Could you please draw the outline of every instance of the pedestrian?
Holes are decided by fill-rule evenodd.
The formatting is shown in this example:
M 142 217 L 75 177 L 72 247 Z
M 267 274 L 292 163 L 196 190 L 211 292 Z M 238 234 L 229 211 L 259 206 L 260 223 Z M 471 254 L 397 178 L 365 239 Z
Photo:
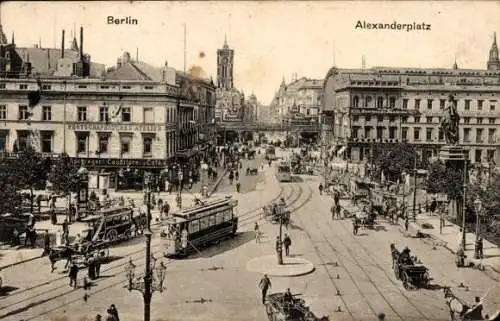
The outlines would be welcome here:
M 12 242 L 13 246 L 16 246 L 20 244 L 19 230 L 18 232 L 17 228 L 14 228 L 12 232 Z
M 48 230 L 45 230 L 44 237 L 44 250 L 41 256 L 43 257 L 44 256 L 49 255 L 50 251 L 50 233 L 49 235 Z
M 385 314 L 383 313 L 379 313 L 381 314 L 377 314 L 379 315 L 377 316 L 379 321 L 384 321 L 385 319 Z
M 57 216 L 55 210 L 55 205 L 54 207 L 52 203 L 50 206 L 50 216 L 52 225 L 57 225 Z
M 236 183 L 236 191 L 239 193 L 240 192 L 241 184 L 239 181 Z
M 102 316 L 99 314 L 97 314 L 95 318 L 95 321 L 102 321 Z
M 259 226 L 257 222 L 255 222 L 254 228 L 256 243 L 260 243 L 260 230 Z
M 408 217 L 406 217 L 405 221 L 404 225 L 405 223 L 405 229 L 407 233 L 408 231 L 409 225 L 409 221 Z
M 445 221 L 443 217 L 441 215 L 440 220 L 440 234 L 444 233 L 442 232 L 444 231 L 442 231 L 445 225 Z
M 259 284 L 259 288 L 261 289 L 262 295 L 262 304 L 265 304 L 267 292 L 271 286 L 271 282 L 266 273 L 263 277 L 260 281 Z
M 78 271 L 78 267 L 75 262 L 72 262 L 71 266 L 69 270 L 69 274 L 68 274 L 70 281 L 70 287 L 72 286 L 75 288 L 77 288 L 77 281 Z
M 483 252 L 483 239 L 480 237 L 479 237 L 476 242 L 477 255 L 476 259 L 482 259 L 484 257 Z
M 109 307 L 106 312 L 107 312 L 106 318 L 105 321 L 117 321 L 113 314 L 111 309 Z
M 237 169 L 235 172 L 235 180 L 237 180 L 238 182 L 239 178 L 239 172 Z
M 324 194 L 323 193 L 323 190 L 324 188 L 322 183 L 320 183 L 318 188 L 319 190 L 320 195 Z
M 331 207 L 330 212 L 331 210 L 331 216 L 333 221 L 335 218 L 335 214 L 336 206 L 334 203 Z
M 163 202 L 162 198 L 159 197 L 158 201 L 157 204 L 158 202 L 158 207 L 160 214 L 160 218 L 164 217 L 163 216 Z
M 62 244 L 63 234 L 62 229 L 58 229 L 56 233 L 56 237 L 55 241 L 56 243 L 56 247 L 58 247 L 62 246 Z
M 115 321 L 119 321 L 119 317 L 118 312 L 115 305 L 113 304 L 112 303 L 110 307 L 111 313 L 115 319 Z
M 166 216 L 168 216 L 169 215 L 170 207 L 169 203 L 166 201 L 165 200 L 163 207 L 163 211 Z
M 285 255 L 288 256 L 289 256 L 289 249 L 291 245 L 291 239 L 288 234 L 285 233 L 284 241 L 283 242 L 285 249 Z

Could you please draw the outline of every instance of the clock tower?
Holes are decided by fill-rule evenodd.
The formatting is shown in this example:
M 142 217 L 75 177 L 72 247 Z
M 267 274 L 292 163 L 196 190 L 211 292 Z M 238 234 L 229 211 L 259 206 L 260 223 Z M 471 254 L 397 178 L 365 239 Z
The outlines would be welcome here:
M 217 50 L 217 87 L 229 90 L 233 88 L 233 78 L 234 56 L 234 50 L 229 48 L 226 37 L 225 36 L 223 48 Z

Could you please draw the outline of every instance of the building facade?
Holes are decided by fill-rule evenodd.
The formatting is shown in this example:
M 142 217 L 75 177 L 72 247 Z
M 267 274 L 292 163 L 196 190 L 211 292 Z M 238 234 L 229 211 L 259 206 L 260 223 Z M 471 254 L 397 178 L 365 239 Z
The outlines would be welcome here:
M 169 67 L 158 68 L 131 59 L 129 54 L 125 53 L 118 63 L 98 78 L 94 78 L 89 75 L 82 77 L 75 73 L 78 69 L 69 68 L 64 57 L 59 58 L 54 70 L 34 73 L 10 73 L 8 77 L 0 77 L 0 152 L 5 156 L 20 151 L 29 144 L 49 157 L 64 153 L 69 155 L 77 165 L 85 166 L 90 170 L 103 170 L 116 174 L 115 183 L 124 171 L 141 170 L 159 173 L 177 163 L 182 163 L 186 170 L 195 173 L 200 153 L 208 149 L 215 136 L 215 86 L 210 80 L 194 79 Z
M 456 63 L 449 69 L 379 68 L 380 67 L 360 70 L 331 68 L 325 77 L 323 103 L 323 140 L 339 153 L 354 162 L 368 160 L 375 144 L 406 142 L 417 146 L 425 158 L 436 156 L 440 148 L 446 142 L 440 130 L 440 123 L 444 108 L 449 94 L 453 94 L 458 103 L 458 111 L 460 115 L 460 142 L 469 152 L 469 159 L 474 163 L 488 162 L 499 157 L 497 150 L 499 145 L 498 134 L 500 127 L 500 71 L 496 68 L 498 61 L 498 52 L 495 39 L 486 70 L 459 69 Z

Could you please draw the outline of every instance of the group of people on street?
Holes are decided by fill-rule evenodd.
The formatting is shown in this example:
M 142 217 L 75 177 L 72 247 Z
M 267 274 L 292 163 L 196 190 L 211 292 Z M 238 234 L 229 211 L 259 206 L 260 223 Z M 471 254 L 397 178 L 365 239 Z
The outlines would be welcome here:
M 111 304 L 109 308 L 106 311 L 106 316 L 104 320 L 101 314 L 97 314 L 95 320 L 96 321 L 120 321 L 118 312 L 116 306 L 113 304 Z

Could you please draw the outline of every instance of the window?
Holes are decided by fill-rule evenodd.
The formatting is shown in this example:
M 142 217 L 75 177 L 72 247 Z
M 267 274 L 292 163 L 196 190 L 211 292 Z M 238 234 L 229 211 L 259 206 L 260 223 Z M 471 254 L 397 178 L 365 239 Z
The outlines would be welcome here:
M 4 152 L 6 151 L 7 143 L 7 134 L 5 133 L 1 133 L 0 131 L 0 152 Z
M 396 104 L 396 100 L 395 97 L 390 97 L 389 102 L 389 107 L 391 108 L 395 108 Z
M 407 140 L 408 138 L 408 129 L 407 127 L 403 127 L 402 130 L 402 138 L 403 140 Z
M 195 220 L 191 220 L 193 221 L 189 222 L 189 228 L 188 226 L 189 232 L 190 233 L 194 233 L 198 232 L 200 228 L 199 227 L 199 220 L 197 219 Z
M 143 154 L 146 156 L 151 156 L 152 152 L 152 148 L 153 140 L 151 136 L 144 136 L 143 139 Z
M 438 138 L 440 141 L 444 140 L 444 134 L 442 130 L 439 130 Z
M 353 126 L 352 129 L 351 134 L 351 138 L 358 138 L 358 133 L 359 127 L 355 126 Z
M 28 85 L 26 84 L 20 84 L 19 87 L 20 90 L 27 90 L 28 89 Z
M 99 121 L 102 122 L 108 122 L 109 120 L 108 107 L 104 106 L 100 106 L 102 107 L 99 107 Z
M 0 89 L 6 89 L 6 84 L 5 83 L 1 83 L 0 85 Z
M 87 107 L 83 106 L 80 106 L 77 108 L 78 112 L 78 121 L 86 121 L 87 119 Z
M 470 123 L 470 119 L 471 118 L 467 117 L 462 118 L 464 119 L 464 124 L 469 124 Z
M 45 90 L 51 90 L 52 89 L 51 85 L 42 85 L 42 89 Z
M 383 127 L 377 127 L 376 130 L 377 139 L 382 139 L 383 135 Z
M 492 128 L 488 129 L 488 143 L 496 143 L 496 129 L 490 129 Z
M 355 115 L 354 117 L 353 115 L 353 121 L 356 122 L 359 120 L 359 116 Z
M 396 137 L 396 128 L 394 127 L 389 127 L 389 139 L 395 139 Z
M 491 101 L 490 102 L 490 111 L 494 111 L 495 109 L 495 102 Z
M 369 116 L 365 116 L 365 121 L 367 122 L 371 121 L 371 116 L 367 115 Z
M 42 120 L 45 121 L 50 121 L 51 119 L 51 106 L 42 106 Z
M 42 132 L 41 135 L 41 152 L 44 153 L 52 153 L 53 149 L 52 148 L 52 132 Z
M 371 138 L 371 129 L 373 129 L 369 126 L 367 126 L 363 129 L 365 129 L 365 132 L 364 137 L 367 138 Z
M 0 105 L 0 120 L 6 120 L 7 118 L 7 106 L 5 105 Z
M 130 122 L 132 117 L 131 116 L 131 107 L 122 107 L 122 117 L 121 117 L 123 122 Z
M 357 108 L 358 106 L 359 108 L 359 98 L 358 96 L 354 96 L 353 99 L 353 107 Z
M 200 230 L 203 230 L 207 228 L 209 223 L 208 218 L 209 217 L 203 217 L 199 219 L 200 225 L 199 223 L 200 227 Z
M 403 104 L 402 108 L 404 109 L 408 109 L 408 99 L 403 99 Z
M 414 140 L 420 140 L 420 128 L 414 128 Z
M 109 86 L 105 85 L 101 85 L 100 88 L 103 89 L 109 89 Z
M 483 124 L 483 118 L 479 117 L 477 119 L 477 124 Z
M 384 117 L 382 116 L 377 116 L 377 121 L 379 122 L 383 122 L 384 121 Z
M 476 130 L 476 142 L 478 143 L 482 143 L 483 141 L 483 129 L 479 128 L 477 129 Z
M 432 136 L 433 132 L 432 128 L 427 128 L 426 131 L 426 140 L 428 141 L 432 141 Z
M 145 89 L 149 90 L 153 89 L 153 86 L 144 86 Z
M 130 153 L 130 149 L 132 137 L 131 133 L 126 135 L 122 134 L 121 136 L 120 134 L 120 151 L 122 155 Z
M 495 150 L 487 150 L 487 160 L 489 161 L 493 161 L 495 157 Z
M 475 161 L 476 163 L 480 163 L 482 160 L 482 150 L 478 149 L 476 150 L 475 151 Z
M 433 119 L 433 117 L 426 117 L 426 122 L 428 123 L 432 123 Z
M 489 119 L 489 124 L 495 124 L 495 120 L 497 119 L 493 118 L 489 118 L 488 121 Z
M 383 108 L 383 97 L 378 97 L 377 100 L 377 108 Z
M 208 216 L 208 225 L 211 227 L 216 225 L 216 221 L 215 214 L 211 214 L 213 215 Z
M 469 128 L 464 128 L 464 142 L 470 142 L 470 133 L 471 129 Z
M 223 223 L 224 217 L 222 212 L 218 212 L 215 217 L 216 221 L 216 223 L 215 221 L 216 225 L 218 225 L 222 223 Z
M 100 133 L 102 134 L 98 134 L 98 140 L 99 150 L 98 150 L 101 154 L 104 153 L 108 153 L 109 141 L 109 137 L 111 136 L 107 133 Z
M 440 99 L 440 109 L 444 109 L 446 100 L 444 99 Z
M 401 118 L 402 122 L 408 122 L 408 116 L 404 116 Z
M 427 109 L 430 110 L 432 109 L 433 105 L 433 99 L 428 99 L 427 102 Z
M 416 123 L 420 123 L 420 117 L 414 117 L 414 122 Z
M 78 85 L 78 88 L 83 89 L 87 88 L 87 86 L 85 85 Z
M 478 100 L 477 102 L 477 106 L 478 108 L 476 109 L 481 110 L 482 110 L 483 104 L 483 100 Z
M 465 101 L 464 109 L 466 110 L 470 110 L 470 100 L 465 100 Z M 479 107 L 478 105 L 478 109 L 480 109 Z
M 420 99 L 415 99 L 415 108 L 413 109 L 418 110 L 420 109 Z
M 25 120 L 29 119 L 30 114 L 28 110 L 28 106 L 26 105 L 19 105 L 19 112 L 18 119 L 21 120 Z
M 144 119 L 143 117 L 144 123 L 154 123 L 154 117 L 153 108 L 149 108 L 148 106 L 148 108 L 144 108 Z M 168 117 L 167 119 L 167 123 L 169 121 Z M 166 110 L 169 112 L 170 110 L 171 109 Z
M 395 117 L 394 116 L 390 116 L 389 119 L 390 122 L 394 122 L 395 121 Z
M 372 97 L 371 96 L 367 96 L 365 99 L 365 102 L 364 107 L 370 107 L 370 104 L 372 100 Z
M 229 209 L 225 211 L 224 212 L 224 221 L 231 221 L 232 219 L 232 211 L 233 210 Z
M 89 134 L 88 132 L 76 132 L 75 135 L 76 135 L 77 143 L 77 153 L 83 153 L 87 152 L 87 142 Z

